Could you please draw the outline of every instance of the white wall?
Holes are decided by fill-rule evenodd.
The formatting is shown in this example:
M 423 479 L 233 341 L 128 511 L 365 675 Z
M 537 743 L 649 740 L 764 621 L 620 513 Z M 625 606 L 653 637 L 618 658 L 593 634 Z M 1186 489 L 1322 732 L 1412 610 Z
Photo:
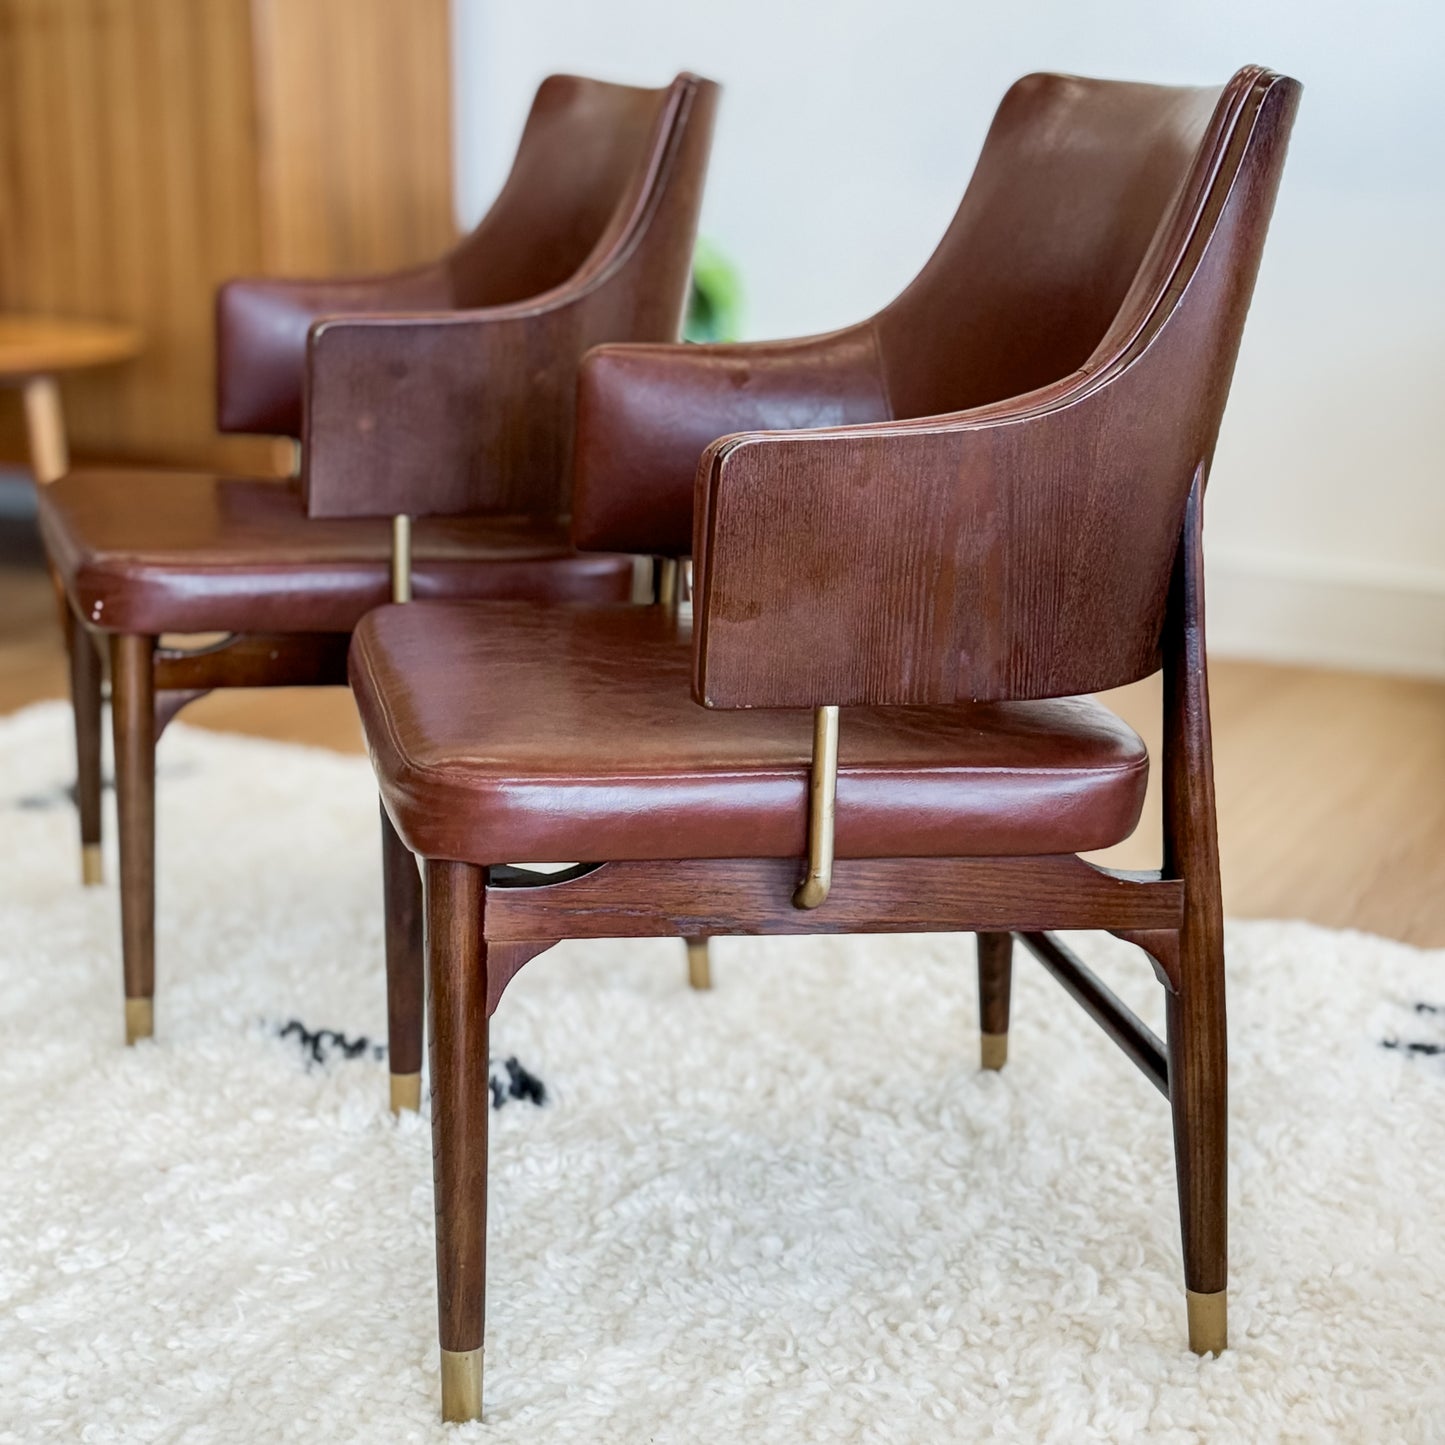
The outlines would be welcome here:
M 1208 510 L 1212 638 L 1215 651 L 1445 674 L 1445 84 L 1445 7 L 1435 0 L 1027 0 L 970 4 L 943 0 L 770 0 L 457 0 L 458 196 L 463 220 L 475 219 L 500 181 L 536 81 L 557 69 L 657 85 L 685 67 L 725 83 L 703 227 L 743 272 L 748 336 L 799 335 L 849 322 L 879 307 L 919 268 L 956 206 L 998 97 L 1015 76 L 1038 68 L 1166 82 L 1219 82 L 1245 61 L 1260 61 L 1302 79 L 1305 95 L 1212 482 Z

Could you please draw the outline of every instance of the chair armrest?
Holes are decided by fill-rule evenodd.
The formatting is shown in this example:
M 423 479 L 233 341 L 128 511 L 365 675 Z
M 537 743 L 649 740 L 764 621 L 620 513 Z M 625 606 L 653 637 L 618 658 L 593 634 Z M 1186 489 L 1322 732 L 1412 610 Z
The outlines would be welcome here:
M 868 324 L 828 335 L 798 340 L 729 345 L 609 345 L 591 351 L 583 363 L 578 391 L 577 442 L 573 498 L 573 541 L 579 548 L 685 556 L 691 552 L 693 531 L 693 484 L 699 455 L 715 438 L 748 429 L 791 430 L 886 420 L 891 415 L 872 326 Z
M 571 416 L 581 347 L 575 334 L 586 324 L 579 299 L 436 314 L 328 319 L 312 328 L 307 360 L 302 472 L 308 513 L 317 517 L 482 513 L 526 514 L 554 518 L 560 513 L 571 459 Z
M 1171 570 L 1192 480 L 1206 466 L 1213 439 L 1208 427 L 1149 428 L 1141 419 L 1158 401 L 1146 374 L 1160 364 L 1153 355 L 1102 384 L 1082 375 L 1038 393 L 947 417 L 792 435 L 765 432 L 720 439 L 708 448 L 698 468 L 694 554 L 694 697 L 709 707 L 820 707 L 830 705 L 924 705 L 1076 695 L 1122 685 L 1157 671 Z
M 302 400 L 307 339 L 311 326 L 322 317 L 345 314 L 429 310 L 447 307 L 451 301 L 450 283 L 444 266 L 437 265 L 381 277 L 327 280 L 237 279 L 223 284 L 217 294 L 217 380 L 218 426 L 221 431 L 301 437 Z

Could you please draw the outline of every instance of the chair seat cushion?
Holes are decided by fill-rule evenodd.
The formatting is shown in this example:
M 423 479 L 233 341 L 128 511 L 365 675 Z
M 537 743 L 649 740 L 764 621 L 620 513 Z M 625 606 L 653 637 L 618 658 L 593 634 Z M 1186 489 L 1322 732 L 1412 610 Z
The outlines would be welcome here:
M 478 863 L 796 856 L 803 852 L 812 717 L 805 711 L 714 711 L 694 703 L 690 689 L 691 623 L 662 608 L 634 606 L 531 607 L 481 602 L 382 607 L 368 615 L 352 638 L 350 676 L 385 804 L 404 842 L 423 857 Z M 1091 699 L 1076 699 L 928 708 L 845 708 L 842 717 L 835 845 L 839 857 L 1027 855 L 1074 853 L 1113 845 L 1134 830 L 1144 798 L 1149 760 L 1139 736 Z
M 223 631 L 348 632 L 368 609 L 390 600 L 391 523 L 387 518 L 311 519 L 306 514 L 298 482 L 187 473 L 117 470 L 72 473 L 41 491 L 40 525 L 53 563 L 82 618 L 98 629 L 142 633 Z M 631 559 L 609 555 L 581 555 L 570 549 L 564 524 L 522 517 L 419 518 L 413 530 L 413 585 L 415 597 L 503 597 L 537 600 L 617 600 L 630 595 Z

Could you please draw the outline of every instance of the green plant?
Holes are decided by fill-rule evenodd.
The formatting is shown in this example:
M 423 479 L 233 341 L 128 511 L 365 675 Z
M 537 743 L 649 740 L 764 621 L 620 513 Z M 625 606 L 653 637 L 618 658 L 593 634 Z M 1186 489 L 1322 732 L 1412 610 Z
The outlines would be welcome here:
M 741 331 L 742 290 L 738 273 L 730 261 L 709 241 L 700 237 L 695 250 L 691 290 L 683 333 L 685 340 L 692 342 L 712 342 L 737 340 Z

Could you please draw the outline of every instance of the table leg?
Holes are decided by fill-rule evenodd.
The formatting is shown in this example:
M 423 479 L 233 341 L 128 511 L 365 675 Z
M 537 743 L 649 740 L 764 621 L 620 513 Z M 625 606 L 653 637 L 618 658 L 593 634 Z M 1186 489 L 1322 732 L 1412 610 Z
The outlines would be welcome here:
M 23 386 L 23 398 L 33 473 L 38 485 L 46 485 L 64 475 L 70 466 L 59 387 L 54 376 L 42 375 L 30 378 Z

